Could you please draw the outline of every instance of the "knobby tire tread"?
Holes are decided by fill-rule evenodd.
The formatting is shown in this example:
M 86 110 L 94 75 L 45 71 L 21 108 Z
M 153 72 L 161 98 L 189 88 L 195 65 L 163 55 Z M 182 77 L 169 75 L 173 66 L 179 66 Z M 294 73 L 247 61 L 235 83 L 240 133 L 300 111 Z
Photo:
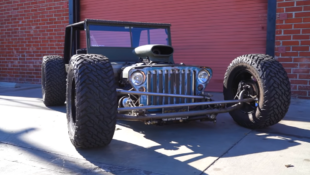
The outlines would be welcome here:
M 64 105 L 65 99 L 66 101 L 66 77 L 65 64 L 62 57 L 55 55 L 48 55 L 50 56 L 45 56 L 43 57 L 42 66 L 42 73 L 41 77 L 43 101 L 46 106 L 55 106 Z
M 74 73 L 76 92 L 76 114 L 75 133 L 71 137 L 71 141 L 76 148 L 89 148 L 102 147 L 108 145 L 111 141 L 113 137 L 116 123 L 117 107 L 117 98 L 115 82 L 113 69 L 108 59 L 102 55 L 90 54 L 83 54 L 79 55 L 74 55 L 70 61 L 70 66 L 72 66 Z
M 241 65 L 248 65 L 253 68 L 258 74 L 261 82 L 263 86 L 263 93 L 262 91 L 263 98 L 262 105 L 259 106 L 260 116 L 255 116 L 255 123 L 241 119 L 241 116 L 235 116 L 234 112 L 230 112 L 234 120 L 240 125 L 248 128 L 255 129 L 264 128 L 275 124 L 282 120 L 289 108 L 291 92 L 290 83 L 286 72 L 282 65 L 276 60 L 272 57 L 268 55 L 260 54 L 248 54 L 236 58 L 232 62 L 228 67 L 224 79 L 224 96 L 225 100 L 229 100 L 227 97 L 229 86 L 227 83 L 228 82 L 229 74 L 233 69 Z

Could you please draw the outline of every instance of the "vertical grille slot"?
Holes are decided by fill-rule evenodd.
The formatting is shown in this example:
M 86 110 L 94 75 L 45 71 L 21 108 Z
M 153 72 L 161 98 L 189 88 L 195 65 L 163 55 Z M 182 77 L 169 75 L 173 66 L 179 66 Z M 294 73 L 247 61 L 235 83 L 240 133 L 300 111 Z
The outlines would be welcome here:
M 158 91 L 156 92 L 163 93 L 163 87 L 164 89 L 163 84 L 164 84 L 163 77 L 163 72 L 164 71 L 160 70 L 157 75 L 158 83 L 157 82 L 158 86 Z M 157 103 L 157 104 L 162 105 L 163 103 L 163 98 L 161 95 L 160 97 L 156 97 L 158 98 Z
M 152 92 L 157 92 L 157 88 L 158 90 L 157 85 L 158 85 L 157 82 L 157 71 L 153 71 L 151 72 L 152 78 L 151 82 L 152 81 L 153 81 L 152 84 Z M 156 104 L 156 99 L 159 97 L 155 96 L 152 96 L 152 103 L 153 105 Z
M 148 71 L 147 76 L 147 92 L 152 92 L 151 83 L 152 78 L 151 73 L 152 72 Z M 148 96 L 147 99 L 147 105 L 150 105 L 151 96 Z
M 175 71 L 173 70 L 171 70 L 170 79 L 170 92 L 171 94 L 175 94 Z M 170 97 L 170 104 L 174 104 L 175 97 L 174 99 L 174 97 Z
M 181 69 L 170 68 L 172 69 L 156 70 L 157 71 L 153 70 L 147 72 L 147 92 L 167 93 L 172 94 L 194 95 L 194 75 L 196 73 L 192 70 L 188 69 L 179 70 Z M 181 98 L 173 97 L 166 97 L 148 96 L 147 99 L 147 105 L 154 105 L 169 104 L 188 103 L 192 101 L 192 99 Z
M 192 79 L 191 72 L 192 74 L 191 70 L 187 70 L 186 77 L 187 81 L 186 88 L 186 95 L 191 95 L 191 84 L 192 80 L 191 77 Z M 186 98 L 186 102 L 185 100 L 186 103 L 190 102 L 190 99 Z
M 181 90 L 181 94 L 185 94 L 186 84 L 187 83 L 185 77 L 186 73 L 185 72 L 187 71 L 183 70 L 182 71 L 181 75 L 180 73 L 181 79 L 181 87 L 180 85 Z M 185 102 L 185 98 L 181 98 L 180 102 L 183 103 Z
M 180 70 L 176 70 L 175 75 L 175 94 L 180 94 L 180 80 L 181 82 L 180 75 Z M 180 98 L 176 98 L 178 97 L 174 98 L 175 99 L 175 103 L 177 104 L 180 103 Z
M 169 83 L 169 74 L 168 76 L 169 72 L 170 71 L 166 70 L 164 72 L 165 81 L 164 88 L 164 93 L 169 93 L 168 87 Z M 168 104 L 168 99 L 169 101 L 168 97 L 164 97 L 164 104 Z

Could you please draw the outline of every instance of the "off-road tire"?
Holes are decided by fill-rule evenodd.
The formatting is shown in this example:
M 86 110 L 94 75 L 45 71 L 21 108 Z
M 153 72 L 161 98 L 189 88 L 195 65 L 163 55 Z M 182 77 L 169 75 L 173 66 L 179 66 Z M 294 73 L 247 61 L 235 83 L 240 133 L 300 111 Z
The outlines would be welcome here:
M 235 79 L 240 73 L 244 71 L 248 71 L 255 78 L 258 85 L 259 92 L 258 101 L 258 105 L 252 115 L 247 114 L 241 109 L 229 112 L 236 123 L 240 125 L 251 129 L 255 129 L 264 128 L 275 124 L 279 122 L 285 115 L 289 108 L 291 95 L 290 84 L 287 74 L 282 65 L 276 60 L 272 57 L 267 55 L 261 54 L 250 54 L 248 55 L 244 55 L 236 58 L 232 62 L 228 67 L 224 79 L 224 87 L 223 91 L 225 100 L 233 100 L 236 94 L 236 84 L 238 80 Z
M 68 134 L 73 145 L 78 148 L 89 148 L 102 147 L 108 145 L 111 141 L 113 137 L 115 129 L 117 113 L 117 96 L 113 69 L 109 61 L 105 56 L 93 54 L 82 54 L 80 55 L 74 55 L 71 59 L 69 65 L 67 83 L 67 114 Z
M 65 64 L 63 58 L 59 56 L 55 55 L 50 55 L 48 56 L 44 56 L 42 61 L 41 72 L 41 79 L 42 95 L 43 101 L 46 106 L 57 106 L 64 105 L 64 104 L 66 97 L 66 75 Z

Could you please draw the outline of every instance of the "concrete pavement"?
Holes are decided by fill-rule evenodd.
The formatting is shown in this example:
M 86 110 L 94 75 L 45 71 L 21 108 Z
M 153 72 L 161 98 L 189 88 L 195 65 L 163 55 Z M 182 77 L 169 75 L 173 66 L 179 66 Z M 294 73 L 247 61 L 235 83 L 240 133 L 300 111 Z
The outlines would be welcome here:
M 219 114 L 216 124 L 209 122 L 194 122 L 161 126 L 147 126 L 139 122 L 132 122 L 118 121 L 114 137 L 110 145 L 102 149 L 85 150 L 75 149 L 70 142 L 67 134 L 65 106 L 48 108 L 44 106 L 41 100 L 41 90 L 39 86 L 23 86 L 19 88 L 0 88 L 0 174 L 125 174 L 144 174 L 148 175 L 161 174 L 239 174 L 310 174 L 310 100 L 293 99 L 289 111 L 284 119 L 278 124 L 263 130 L 251 130 L 241 127 L 234 123 L 229 114 Z M 217 99 L 222 99 L 221 94 L 215 94 Z M 289 169 L 284 165 L 293 165 Z

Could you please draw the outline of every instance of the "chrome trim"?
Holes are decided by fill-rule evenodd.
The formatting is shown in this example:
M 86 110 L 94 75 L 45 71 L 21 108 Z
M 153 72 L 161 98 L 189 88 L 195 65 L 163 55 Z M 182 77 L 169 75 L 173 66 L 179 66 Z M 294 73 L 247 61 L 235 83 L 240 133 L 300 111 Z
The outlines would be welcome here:
M 130 74 L 129 80 L 133 85 L 134 83 L 132 81 L 132 77 L 134 73 L 138 73 L 137 72 L 142 74 L 143 78 L 143 82 L 140 84 L 139 84 L 135 86 L 139 86 L 143 84 L 144 82 L 145 84 L 146 78 L 145 73 L 143 71 L 137 70 L 135 71 Z

